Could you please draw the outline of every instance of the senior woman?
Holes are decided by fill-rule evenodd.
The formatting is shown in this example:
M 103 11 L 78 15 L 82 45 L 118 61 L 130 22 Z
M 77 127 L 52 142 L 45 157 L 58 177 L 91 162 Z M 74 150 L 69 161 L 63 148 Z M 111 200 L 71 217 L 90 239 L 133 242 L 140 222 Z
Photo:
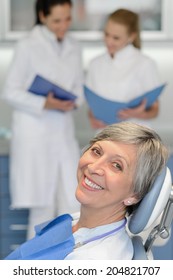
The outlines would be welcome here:
M 35 228 L 36 232 L 36 237 L 23 244 L 15 251 L 10 254 L 6 259 L 64 259 L 69 260 L 88 259 L 110 259 L 130 260 L 133 256 L 133 247 L 131 239 L 126 230 L 126 221 L 129 212 L 133 211 L 133 206 L 141 200 L 149 190 L 152 184 L 165 165 L 168 155 L 167 150 L 157 133 L 151 129 L 140 125 L 128 122 L 120 122 L 106 127 L 91 140 L 89 145 L 84 151 L 79 161 L 77 173 L 78 185 L 76 191 L 76 197 L 81 205 L 80 213 L 76 213 L 72 215 L 66 214 Z

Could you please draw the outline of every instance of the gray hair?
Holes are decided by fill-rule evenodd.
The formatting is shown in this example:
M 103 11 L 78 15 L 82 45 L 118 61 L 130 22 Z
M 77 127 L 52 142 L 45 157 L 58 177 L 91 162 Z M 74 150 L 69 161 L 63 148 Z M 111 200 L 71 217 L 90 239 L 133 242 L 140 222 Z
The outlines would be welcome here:
M 90 142 L 89 148 L 98 141 L 103 141 L 105 140 L 119 142 L 127 144 L 131 144 L 136 146 L 137 154 L 137 159 L 135 169 L 133 184 L 133 190 L 137 197 L 137 198 L 142 199 L 149 190 L 158 175 L 162 169 L 165 165 L 168 157 L 168 151 L 161 139 L 159 135 L 153 130 L 145 126 L 129 122 L 122 122 L 107 126 L 93 138 Z

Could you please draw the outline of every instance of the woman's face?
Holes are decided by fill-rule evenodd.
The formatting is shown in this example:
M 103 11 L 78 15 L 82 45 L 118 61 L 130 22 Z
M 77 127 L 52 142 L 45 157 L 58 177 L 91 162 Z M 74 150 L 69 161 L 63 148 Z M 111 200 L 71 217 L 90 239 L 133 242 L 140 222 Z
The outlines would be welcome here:
M 130 35 L 129 36 L 127 28 L 125 25 L 118 23 L 113 22 L 112 20 L 108 20 L 108 21 L 105 28 L 104 34 L 104 38 L 106 46 L 110 55 L 113 56 L 118 51 L 122 49 L 128 44 L 133 42 L 135 37 L 135 35 L 134 33 Z
M 61 39 L 63 39 L 71 24 L 71 6 L 67 4 L 63 4 L 65 5 L 57 5 L 52 7 L 49 15 L 45 16 L 41 13 L 40 14 L 40 18 L 42 23 L 47 26 L 48 29 L 56 35 L 57 39 L 63 40 Z
M 76 196 L 79 202 L 83 205 L 99 209 L 104 208 L 116 209 L 116 207 L 120 206 L 125 208 L 125 205 L 129 205 L 128 204 L 129 199 L 132 203 L 132 204 L 137 202 L 132 189 L 135 168 L 136 158 L 136 148 L 132 145 L 128 145 L 117 142 L 109 141 L 98 141 L 88 150 L 84 153 L 80 159 L 78 167 L 77 175 L 78 179 L 78 186 L 76 192 Z

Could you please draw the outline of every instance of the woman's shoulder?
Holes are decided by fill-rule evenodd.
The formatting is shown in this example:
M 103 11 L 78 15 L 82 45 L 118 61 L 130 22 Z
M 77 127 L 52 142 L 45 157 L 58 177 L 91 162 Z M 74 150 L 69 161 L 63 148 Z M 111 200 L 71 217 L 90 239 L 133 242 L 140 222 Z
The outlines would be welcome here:
M 141 63 L 148 64 L 148 65 L 155 64 L 155 62 L 153 58 L 146 53 L 145 52 L 144 50 L 140 49 L 134 48 L 134 52 L 141 62 Z
M 153 69 L 156 70 L 157 68 L 157 64 L 155 60 L 151 57 L 144 53 L 142 53 L 141 56 L 140 60 L 140 64 L 141 68 L 145 69 L 147 72 L 147 68 L 149 70 Z
M 31 49 L 31 44 L 29 39 L 28 36 L 28 35 L 22 38 L 16 43 L 15 48 L 15 52 L 19 53 L 21 55 L 28 54 L 32 48 Z
M 23 37 L 17 42 L 16 46 L 20 48 L 24 47 L 29 48 L 30 48 L 32 44 L 39 40 L 41 32 L 40 33 L 40 28 L 37 26 L 36 26 L 31 30 Z
M 140 73 L 144 71 L 154 71 L 157 69 L 157 65 L 155 60 L 144 51 L 146 50 L 136 48 L 132 46 L 130 47 L 129 48 L 127 53 L 126 60 L 124 58 L 123 60 L 126 65 L 127 63 L 127 61 L 132 64 L 135 69 L 139 69 L 138 70 Z

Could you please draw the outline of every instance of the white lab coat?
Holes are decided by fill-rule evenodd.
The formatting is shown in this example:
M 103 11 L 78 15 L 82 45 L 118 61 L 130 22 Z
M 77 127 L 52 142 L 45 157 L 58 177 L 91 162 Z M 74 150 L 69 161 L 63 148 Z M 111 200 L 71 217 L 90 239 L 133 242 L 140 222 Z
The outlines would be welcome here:
M 75 198 L 75 191 L 77 183 L 76 176 L 76 172 L 79 155 L 79 149 L 78 144 L 75 138 L 74 125 L 71 112 L 64 112 L 44 109 L 45 98 L 29 93 L 27 89 L 37 73 L 73 92 L 78 96 L 77 104 L 82 104 L 82 70 L 78 45 L 74 39 L 67 37 L 64 40 L 61 47 L 52 33 L 43 26 L 35 26 L 28 36 L 18 43 L 15 54 L 4 88 L 3 96 L 7 102 L 13 106 L 14 110 L 12 122 L 12 129 L 10 177 L 11 181 L 10 186 L 11 190 L 12 206 L 16 208 L 29 207 L 49 206 L 53 203 L 57 186 L 59 189 L 61 207 L 65 209 L 58 212 L 69 211 L 78 211 L 78 205 Z M 67 204 L 73 207 L 66 208 Z
M 160 85 L 161 84 L 157 68 L 155 63 L 152 59 L 145 55 L 139 50 L 132 45 L 128 45 L 117 53 L 114 58 L 111 58 L 109 54 L 105 53 L 93 59 L 90 64 L 88 70 L 86 80 L 86 85 L 95 92 L 104 98 L 119 102 L 127 102 Z

